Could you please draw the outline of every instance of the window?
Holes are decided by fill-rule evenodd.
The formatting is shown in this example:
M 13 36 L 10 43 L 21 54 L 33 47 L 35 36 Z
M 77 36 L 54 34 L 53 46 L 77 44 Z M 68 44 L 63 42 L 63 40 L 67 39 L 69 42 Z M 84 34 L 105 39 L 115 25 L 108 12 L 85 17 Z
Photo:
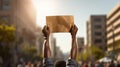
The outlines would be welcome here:
M 9 22 L 9 17 L 7 16 L 1 16 L 0 19 L 0 23 L 4 23 L 8 24 Z
M 103 41 L 100 39 L 95 39 L 95 41 L 93 42 L 97 43 L 101 43 Z
M 5 10 L 9 10 L 10 8 L 10 0 L 2 0 L 2 9 Z
M 102 34 L 101 32 L 94 32 L 94 35 L 99 36 L 103 35 Z
M 101 18 L 95 18 L 94 21 L 97 22 L 101 22 L 102 21 Z
M 97 29 L 101 29 L 103 27 L 100 25 L 95 25 L 94 28 Z

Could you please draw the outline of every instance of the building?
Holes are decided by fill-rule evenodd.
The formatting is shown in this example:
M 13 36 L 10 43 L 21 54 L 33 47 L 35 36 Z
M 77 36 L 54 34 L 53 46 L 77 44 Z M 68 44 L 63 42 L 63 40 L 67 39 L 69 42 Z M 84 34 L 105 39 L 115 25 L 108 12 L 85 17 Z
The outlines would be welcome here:
M 0 20 L 4 20 L 6 24 L 11 25 L 9 24 L 13 23 L 13 12 L 14 14 L 13 10 L 14 8 L 13 4 L 13 0 L 9 1 L 11 0 L 0 0 Z
M 15 24 L 14 25 L 16 26 L 17 30 L 17 37 L 18 35 L 20 39 L 29 40 L 29 43 L 30 41 L 33 45 L 35 41 L 34 42 L 35 38 L 34 40 L 35 35 L 34 37 L 35 34 L 34 34 L 36 27 L 36 11 L 34 6 L 32 0 L 0 0 L 0 20 L 4 20 L 6 24 L 11 25 Z
M 52 36 L 54 35 L 51 34 L 50 39 L 50 48 L 51 46 L 52 58 L 53 56 L 55 61 L 56 59 L 56 46 L 57 48 L 56 43 L 56 38 Z
M 17 46 L 20 50 L 20 46 L 22 48 L 21 44 L 26 44 L 35 45 L 36 43 L 36 33 L 35 35 L 36 27 L 36 11 L 34 6 L 32 0 L 0 0 L 0 21 L 2 20 L 3 22 L 4 20 L 7 25 L 15 25 L 16 29 L 16 32 L 17 42 L 14 43 L 11 48 L 12 48 L 13 52 L 12 51 L 13 58 L 16 58 L 16 54 L 17 56 L 19 51 L 17 52 L 16 53 Z M 18 63 L 17 62 L 16 60 L 13 61 L 12 59 L 13 63 L 11 64 L 14 64 L 14 62 Z M 15 66 L 11 66 L 13 67 Z
M 42 55 L 43 47 L 44 40 L 44 36 L 42 34 L 42 29 L 39 27 L 37 27 L 36 32 L 36 46 L 38 54 L 39 55 L 43 56 Z
M 15 17 L 14 21 L 16 25 L 17 31 L 17 36 L 20 36 L 17 38 L 22 39 L 23 42 L 26 43 L 33 45 L 37 44 L 36 43 L 36 33 L 35 35 L 36 29 L 36 10 L 32 1 L 33 0 L 15 0 L 14 3 L 15 1 L 14 6 L 14 19 Z
M 94 45 L 104 50 L 106 50 L 106 15 L 91 15 L 89 20 L 87 22 L 87 45 L 89 46 Z
M 56 44 L 57 40 L 51 33 L 50 40 L 50 44 L 52 55 L 54 61 L 64 59 L 64 56 L 62 51 L 61 51 L 59 46 L 57 46 L 57 42 Z
M 79 52 L 83 50 L 84 44 L 84 38 L 82 37 L 78 37 L 77 40 L 78 46 L 78 50 Z
M 112 9 L 110 13 L 107 14 L 107 24 L 106 22 L 107 30 L 107 39 L 108 51 L 110 52 L 114 52 L 115 56 L 116 54 L 116 59 L 118 54 L 118 58 L 120 59 L 120 3 L 118 4 L 116 5 L 118 6 L 116 6 Z

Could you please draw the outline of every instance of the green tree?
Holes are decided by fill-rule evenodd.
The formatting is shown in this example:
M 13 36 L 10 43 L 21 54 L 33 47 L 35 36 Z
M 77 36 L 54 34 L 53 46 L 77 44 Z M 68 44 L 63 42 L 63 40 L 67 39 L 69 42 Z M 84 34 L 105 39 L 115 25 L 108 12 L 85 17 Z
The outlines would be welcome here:
M 27 44 L 24 44 L 22 48 L 22 55 L 25 59 L 26 57 L 26 60 L 33 60 L 40 59 L 41 61 L 42 57 L 41 56 L 37 54 L 37 51 L 36 46 L 31 46 Z
M 15 27 L 14 26 L 10 26 L 3 24 L 1 25 L 0 26 L 0 43 L 10 43 L 15 41 Z
M 101 49 L 95 46 L 91 46 L 90 48 L 92 53 L 90 53 L 94 56 L 92 57 L 97 60 L 105 56 L 105 52 Z
M 16 30 L 14 26 L 12 25 L 10 26 L 3 23 L 1 25 L 0 23 L 0 57 L 2 57 L 3 61 L 3 63 L 9 61 L 12 56 L 11 51 L 10 53 L 11 49 L 11 45 L 13 48 L 13 45 L 11 43 L 15 42 L 15 37 L 16 39 L 15 34 L 15 30 Z M 1 23 L 1 20 L 0 22 Z
M 86 51 L 78 53 L 78 58 L 77 59 L 84 61 L 90 60 L 94 61 L 99 59 L 105 56 L 105 52 L 99 48 L 95 46 L 91 46 L 87 48 Z

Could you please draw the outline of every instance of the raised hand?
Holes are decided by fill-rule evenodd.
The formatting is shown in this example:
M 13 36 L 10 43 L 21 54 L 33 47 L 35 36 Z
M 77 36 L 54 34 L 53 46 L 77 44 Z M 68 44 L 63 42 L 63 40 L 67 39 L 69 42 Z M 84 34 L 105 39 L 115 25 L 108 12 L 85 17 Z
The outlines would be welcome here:
M 70 31 L 72 38 L 72 45 L 70 57 L 72 59 L 76 59 L 77 53 L 77 47 L 76 40 L 76 36 L 78 29 L 76 25 L 73 25 L 70 30 Z
M 48 26 L 44 26 L 43 30 L 42 31 L 45 37 L 48 38 L 50 34 L 50 30 Z
M 44 54 L 44 58 L 51 58 L 51 52 L 50 48 L 49 41 L 50 30 L 48 26 L 44 26 L 43 30 L 42 31 L 45 37 L 45 41 L 46 40 L 44 44 L 44 52 L 43 50 Z
M 76 25 L 73 25 L 70 30 L 70 32 L 72 36 L 72 38 L 76 37 L 76 36 L 78 29 Z

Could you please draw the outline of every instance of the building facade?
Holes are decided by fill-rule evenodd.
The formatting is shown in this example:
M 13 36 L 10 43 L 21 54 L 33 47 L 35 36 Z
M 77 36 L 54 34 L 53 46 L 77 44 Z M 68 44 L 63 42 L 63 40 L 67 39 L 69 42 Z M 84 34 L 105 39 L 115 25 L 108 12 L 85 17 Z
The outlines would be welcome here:
M 120 49 L 120 3 L 118 4 L 116 5 L 118 6 L 116 6 L 112 9 L 110 13 L 107 14 L 107 24 L 106 22 L 107 30 L 107 42 L 108 48 L 108 52 L 115 52 L 113 53 L 117 56 L 118 55 L 120 55 L 120 51 L 119 53 Z M 117 58 L 117 57 L 116 56 L 116 58 Z M 119 58 L 120 60 L 120 57 Z
M 14 19 L 15 17 L 14 21 L 17 29 L 17 36 L 19 36 L 20 40 L 21 38 L 24 43 L 28 43 L 33 45 L 37 44 L 35 43 L 36 41 L 35 42 L 36 38 L 36 34 L 35 36 L 36 28 L 36 11 L 33 3 L 32 0 L 15 0 L 14 3 L 15 1 L 14 8 Z
M 13 13 L 14 8 L 13 4 L 13 0 L 9 1 L 11 0 L 0 0 L 0 20 L 4 20 L 6 24 L 11 25 L 9 24 L 13 23 L 13 15 L 14 11 Z
M 77 40 L 78 47 L 78 51 L 81 52 L 83 50 L 84 44 L 84 38 L 82 37 L 78 37 Z
M 14 63 L 17 63 L 16 54 L 17 56 L 19 51 L 17 52 L 16 48 L 17 50 L 17 46 L 19 49 L 22 48 L 21 44 L 26 44 L 35 45 L 36 43 L 36 32 L 35 34 L 36 30 L 36 10 L 32 1 L 33 0 L 0 0 L 0 21 L 5 21 L 5 24 L 10 25 L 14 25 L 16 28 L 16 33 L 15 31 L 16 35 L 16 38 L 18 42 L 16 44 L 16 42 L 12 45 L 13 55 L 14 60 L 12 60 L 14 65 Z M 4 22 L 0 22 L 0 24 L 2 23 Z M 9 58 L 8 60 L 10 60 Z M 14 67 L 13 65 L 12 67 Z
M 87 45 L 89 46 L 94 45 L 104 50 L 106 50 L 106 15 L 94 15 L 90 16 L 90 18 L 87 22 Z
M 22 39 L 30 40 L 28 41 L 31 42 L 34 44 L 35 41 L 33 41 L 33 39 L 35 40 L 34 37 L 36 36 L 33 36 L 36 28 L 36 11 L 34 6 L 32 0 L 0 0 L 0 19 L 1 21 L 5 21 L 6 24 L 11 25 L 15 25 L 17 30 L 17 36 L 18 36 Z

